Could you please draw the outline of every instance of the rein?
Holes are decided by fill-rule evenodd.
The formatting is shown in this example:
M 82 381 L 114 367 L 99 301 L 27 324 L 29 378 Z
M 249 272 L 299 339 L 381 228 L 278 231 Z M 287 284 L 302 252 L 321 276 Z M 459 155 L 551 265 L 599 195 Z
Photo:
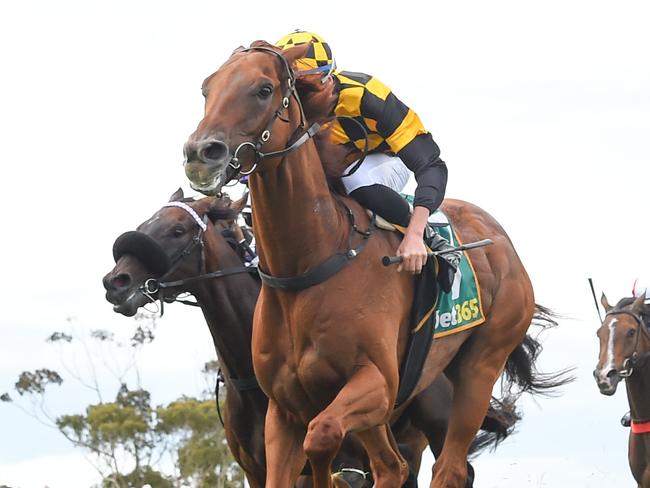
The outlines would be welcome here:
M 238 52 L 247 52 L 256 51 L 269 53 L 280 59 L 287 74 L 287 87 L 282 98 L 281 104 L 272 117 L 256 142 L 247 141 L 240 144 L 235 150 L 228 165 L 235 171 L 228 180 L 229 181 L 240 176 L 247 176 L 256 171 L 259 163 L 263 160 L 283 156 L 298 148 L 319 132 L 320 124 L 314 123 L 305 131 L 306 122 L 303 108 L 295 87 L 295 75 L 286 58 L 280 53 L 267 47 L 258 46 L 244 49 Z M 296 131 L 301 128 L 304 132 L 291 144 L 287 145 L 284 149 L 265 153 L 261 153 L 261 147 L 271 138 L 271 129 L 277 118 L 286 123 L 290 121 L 281 117 L 282 113 L 289 108 L 291 98 L 295 99 L 300 111 L 300 123 Z M 242 149 L 248 147 L 252 148 L 254 155 L 253 164 L 250 170 L 243 171 L 240 163 L 239 154 Z
M 270 54 L 280 59 L 288 77 L 287 86 L 280 106 L 276 111 L 259 138 L 256 142 L 243 142 L 235 150 L 228 165 L 236 172 L 228 178 L 228 182 L 240 175 L 247 176 L 255 172 L 262 160 L 285 155 L 299 148 L 319 131 L 320 125 L 315 123 L 305 130 L 306 125 L 304 111 L 295 87 L 295 75 L 286 58 L 281 53 L 269 48 L 260 46 L 248 48 L 238 52 L 246 52 L 257 51 Z M 263 283 L 270 287 L 287 291 L 300 291 L 323 282 L 340 271 L 365 248 L 375 226 L 375 215 L 373 215 L 368 229 L 364 231 L 359 230 L 356 224 L 353 212 L 342 203 L 350 220 L 352 231 L 349 236 L 348 249 L 344 252 L 335 254 L 319 265 L 303 274 L 291 277 L 275 277 L 258 269 L 259 274 Z M 303 129 L 303 134 L 291 144 L 287 145 L 284 149 L 267 153 L 261 153 L 261 146 L 271 138 L 271 129 L 277 118 L 287 123 L 290 120 L 281 118 L 282 113 L 289 108 L 291 98 L 295 98 L 300 114 L 300 122 L 296 130 Z M 250 170 L 242 171 L 239 156 L 240 151 L 246 147 L 251 147 L 254 152 L 254 162 Z M 366 155 L 368 146 L 367 134 L 366 141 L 362 157 L 351 171 L 345 176 L 349 176 L 359 167 Z M 352 247 L 352 239 L 355 232 L 363 236 L 363 241 L 356 249 Z M 353 119 L 361 128 L 365 132 L 363 126 L 357 121 Z
M 173 281 L 160 281 L 154 278 L 149 279 L 138 289 L 154 303 L 157 295 L 160 302 L 160 313 L 162 318 L 164 311 L 164 294 L 162 293 L 165 289 L 228 276 L 245 273 L 255 273 L 259 270 L 254 266 L 237 266 L 201 274 L 187 278 Z M 161 279 L 169 275 L 185 256 L 191 255 L 198 244 L 201 248 L 200 271 L 204 268 L 205 261 L 203 235 L 207 229 L 207 214 L 202 220 L 193 208 L 182 202 L 169 202 L 162 207 L 178 207 L 190 214 L 199 228 L 196 235 L 173 262 L 172 266 Z M 243 392 L 256 390 L 260 387 L 254 375 L 247 378 L 238 378 L 230 377 L 229 379 L 238 391 Z M 219 391 L 220 383 L 224 383 L 224 378 L 221 369 L 219 369 L 216 385 L 216 400 L 218 413 L 222 426 L 224 425 L 219 404 Z M 201 306 L 196 302 L 178 299 L 174 296 L 173 301 L 192 306 Z M 250 246 L 245 250 L 250 253 Z M 237 242 L 238 246 L 243 244 Z
M 242 266 L 227 268 L 208 273 L 201 273 L 205 265 L 203 235 L 207 229 L 207 214 L 202 218 L 197 214 L 195 210 L 184 202 L 174 201 L 166 204 L 161 208 L 172 207 L 177 207 L 186 211 L 194 220 L 197 224 L 198 228 L 197 233 L 184 249 L 179 252 L 171 262 L 172 263 L 168 269 L 161 278 L 150 278 L 146 280 L 139 290 L 154 302 L 156 300 L 155 295 L 160 293 L 160 305 L 161 317 L 163 314 L 163 304 L 164 298 L 161 292 L 165 289 L 195 283 L 200 281 L 228 276 L 243 273 L 251 273 L 256 272 L 256 268 L 252 267 Z M 170 275 L 182 261 L 185 257 L 191 255 L 197 246 L 200 246 L 201 252 L 199 266 L 199 274 L 191 277 L 173 281 L 163 281 L 165 277 Z M 198 306 L 198 303 L 175 299 L 173 300 L 187 305 Z

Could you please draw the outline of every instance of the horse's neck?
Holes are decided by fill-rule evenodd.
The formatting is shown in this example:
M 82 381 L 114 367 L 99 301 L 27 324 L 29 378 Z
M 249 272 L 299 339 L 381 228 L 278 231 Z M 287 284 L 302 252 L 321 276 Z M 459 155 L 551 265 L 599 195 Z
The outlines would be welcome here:
M 626 387 L 631 411 L 631 415 L 634 420 L 641 421 L 650 421 L 650 358 L 645 358 L 644 362 L 630 377 L 626 379 Z M 650 340 L 644 333 L 642 341 L 642 347 L 639 351 L 639 356 L 650 353 Z
M 242 379 L 254 376 L 252 363 L 251 344 L 253 312 L 259 291 L 259 285 L 248 272 L 220 278 L 210 279 L 200 282 L 192 292 L 195 296 L 201 308 L 211 333 L 217 354 L 222 365 L 230 376 Z M 231 267 L 243 266 L 238 256 L 226 244 L 216 249 L 207 238 L 205 244 L 205 266 L 208 273 Z M 218 263 L 213 256 L 219 256 Z
M 253 175 L 250 180 L 255 234 L 261 265 L 265 272 L 278 276 L 288 276 L 300 274 L 320 263 L 339 250 L 340 244 L 346 235 L 347 220 L 329 189 L 324 171 L 313 141 L 308 141 L 302 148 L 287 155 L 277 168 L 265 170 Z

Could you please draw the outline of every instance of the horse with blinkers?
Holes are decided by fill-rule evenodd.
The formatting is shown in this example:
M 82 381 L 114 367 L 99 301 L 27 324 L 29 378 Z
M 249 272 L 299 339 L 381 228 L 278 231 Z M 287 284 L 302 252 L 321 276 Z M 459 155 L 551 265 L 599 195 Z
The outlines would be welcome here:
M 157 300 L 161 303 L 178 301 L 199 306 L 207 322 L 224 375 L 226 390 L 224 427 L 231 452 L 242 467 L 252 488 L 265 485 L 264 424 L 268 401 L 255 380 L 251 354 L 251 342 L 253 311 L 260 287 L 255 268 L 245 266 L 243 260 L 249 250 L 240 239 L 241 233 L 235 219 L 244 206 L 245 198 L 234 203 L 227 197 L 195 199 L 185 198 L 180 189 L 171 196 L 170 201 L 134 231 L 126 232 L 116 239 L 113 251 L 116 265 L 103 279 L 107 300 L 114 305 L 114 310 L 126 316 L 133 316 L 139 308 Z M 411 406 L 394 427 L 400 447 L 408 452 L 411 471 L 417 473 L 423 448 L 429 443 L 435 456 L 440 454 L 446 432 L 451 403 L 452 388 L 449 381 L 442 375 L 411 402 Z M 354 438 L 348 437 L 334 465 L 344 469 L 337 474 L 337 485 L 342 487 L 363 488 L 370 483 L 366 453 Z M 485 432 L 472 449 L 472 455 L 490 444 L 494 444 L 512 431 L 517 417 L 511 413 L 512 405 L 495 403 L 484 421 Z M 297 483 L 297 487 L 310 486 L 309 477 L 303 476 Z M 196 303 L 178 298 L 185 293 L 193 294 Z M 416 486 L 414 478 L 408 486 Z

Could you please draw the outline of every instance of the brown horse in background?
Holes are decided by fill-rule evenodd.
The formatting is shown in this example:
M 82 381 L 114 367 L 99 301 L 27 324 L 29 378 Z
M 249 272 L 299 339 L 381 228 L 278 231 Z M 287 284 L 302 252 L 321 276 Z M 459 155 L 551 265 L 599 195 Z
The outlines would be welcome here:
M 263 487 L 265 482 L 264 423 L 268 400 L 255 381 L 251 353 L 251 338 L 254 305 L 260 288 L 259 281 L 242 262 L 243 247 L 239 242 L 241 234 L 236 218 L 244 205 L 245 199 L 232 203 L 227 197 L 196 200 L 184 197 L 183 192 L 179 190 L 170 197 L 171 206 L 165 206 L 140 225 L 137 231 L 124 233 L 117 239 L 114 248 L 116 265 L 103 279 L 107 300 L 114 305 L 114 310 L 126 316 L 133 316 L 139 308 L 156 300 L 174 302 L 179 294 L 191 293 L 204 314 L 224 375 L 226 389 L 224 426 L 229 447 L 252 487 Z M 392 429 L 401 448 L 408 447 L 410 465 L 415 478 L 418 472 L 422 451 L 428 441 L 435 456 L 439 456 L 446 432 L 451 405 L 452 389 L 450 382 L 442 375 L 420 394 Z M 368 469 L 365 451 L 353 438 L 347 438 L 335 464 L 335 469 L 346 468 L 337 476 L 355 488 L 367 487 L 370 481 L 359 475 Z M 496 401 L 484 422 L 484 427 L 493 432 L 484 432 L 474 444 L 471 454 L 475 455 L 483 448 L 496 443 L 511 432 L 516 416 L 508 418 L 511 405 L 500 406 Z M 297 486 L 310 486 L 309 477 L 302 477 Z M 202 230 L 199 221 L 204 222 L 207 229 Z M 418 425 L 426 437 L 414 425 Z
M 604 293 L 601 302 L 606 312 L 605 318 L 597 333 L 600 343 L 599 359 L 594 374 L 599 389 L 602 394 L 609 396 L 614 394 L 621 379 L 625 379 L 628 401 L 630 406 L 632 423 L 629 439 L 628 459 L 631 471 L 640 488 L 650 488 L 650 367 L 650 331 L 647 326 L 650 321 L 650 306 L 644 304 L 645 294 L 637 298 L 623 298 L 613 308 L 609 303 Z
M 331 487 L 330 466 L 346 434 L 353 431 L 366 448 L 377 488 L 393 488 L 402 484 L 408 472 L 389 428 L 399 383 L 399 369 L 410 331 L 409 316 L 413 294 L 413 276 L 380 265 L 381 256 L 394 254 L 400 241 L 397 234 L 376 230 L 369 236 L 371 224 L 363 209 L 351 199 L 331 194 L 317 149 L 308 138 L 315 130 L 307 130 L 290 64 L 304 55 L 309 46 L 301 46 L 282 52 L 260 41 L 235 52 L 226 63 L 204 81 L 205 115 L 185 146 L 185 171 L 194 188 L 207 194 L 219 192 L 221 187 L 238 173 L 250 174 L 249 183 L 254 208 L 253 219 L 262 270 L 270 277 L 262 287 L 255 314 L 253 330 L 253 361 L 258 380 L 270 399 L 266 421 L 267 487 L 291 487 L 307 457 L 311 463 L 315 488 Z M 435 340 L 413 395 L 417 395 L 445 370 L 454 384 L 453 407 L 443 450 L 435 465 L 432 488 L 463 487 L 467 476 L 466 459 L 471 443 L 486 414 L 493 387 L 510 358 L 511 364 L 523 360 L 534 373 L 534 359 L 524 342 L 536 308 L 530 280 L 507 235 L 491 216 L 472 204 L 449 199 L 442 206 L 464 243 L 490 237 L 495 245 L 470 252 L 481 288 L 482 305 L 487 319 L 484 325 Z M 324 281 L 314 276 L 328 274 L 320 264 L 345 259 L 341 269 Z M 535 383 L 539 379 L 532 375 L 527 386 L 537 385 L 541 389 L 561 384 L 561 380 Z M 312 285 L 294 292 L 281 287 L 296 281 Z

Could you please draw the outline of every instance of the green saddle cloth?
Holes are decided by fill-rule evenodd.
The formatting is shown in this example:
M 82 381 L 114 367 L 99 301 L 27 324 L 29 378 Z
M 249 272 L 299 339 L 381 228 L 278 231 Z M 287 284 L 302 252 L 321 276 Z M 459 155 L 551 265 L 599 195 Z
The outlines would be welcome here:
M 426 315 L 435 314 L 434 336 L 440 338 L 482 324 L 485 320 L 482 306 L 478 281 L 470 259 L 467 252 L 463 252 L 451 291 L 447 293 L 438 288 L 438 294 L 436 302 Z M 455 247 L 462 244 L 445 213 L 438 209 L 429 218 L 429 222 L 441 236 L 445 238 Z M 413 204 L 413 197 L 409 195 L 403 195 L 408 202 Z M 416 327 L 420 327 L 425 320 L 420 320 Z

